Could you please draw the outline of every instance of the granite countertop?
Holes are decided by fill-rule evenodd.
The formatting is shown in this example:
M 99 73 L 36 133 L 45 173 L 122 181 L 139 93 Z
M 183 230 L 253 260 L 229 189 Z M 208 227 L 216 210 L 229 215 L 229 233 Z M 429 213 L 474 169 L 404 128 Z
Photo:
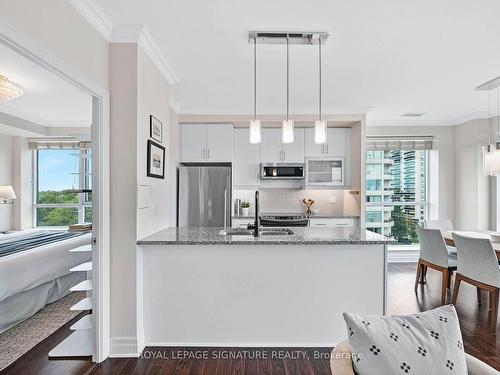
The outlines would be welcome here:
M 313 215 L 310 217 L 311 219 L 318 218 L 348 218 L 357 219 L 360 217 L 356 215 L 339 214 L 335 215 L 330 215 L 316 214 L 318 215 Z M 297 213 L 291 212 L 293 213 L 260 213 L 260 216 L 277 216 L 281 215 L 290 216 L 295 216 L 304 215 L 304 213 L 303 212 Z M 246 216 L 234 214 L 232 217 L 234 219 L 254 219 L 255 215 L 253 213 L 247 216 Z
M 291 235 L 262 235 L 256 238 L 250 235 L 225 235 L 220 233 L 224 228 L 216 227 L 184 228 L 170 227 L 137 241 L 137 245 L 257 245 L 261 244 L 274 245 L 344 245 L 367 244 L 395 244 L 396 241 L 384 237 L 378 234 L 355 227 L 333 228 L 322 228 L 300 227 L 289 228 L 295 233 Z

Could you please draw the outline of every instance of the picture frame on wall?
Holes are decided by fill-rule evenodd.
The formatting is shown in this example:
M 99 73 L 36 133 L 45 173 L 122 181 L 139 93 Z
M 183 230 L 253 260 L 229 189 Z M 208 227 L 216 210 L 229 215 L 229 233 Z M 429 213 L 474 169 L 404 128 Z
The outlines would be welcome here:
M 151 138 L 161 143 L 163 142 L 163 129 L 162 122 L 152 115 L 150 115 L 150 138 Z
M 164 179 L 165 173 L 165 148 L 159 144 L 151 140 L 148 140 L 147 149 L 147 176 L 155 178 Z

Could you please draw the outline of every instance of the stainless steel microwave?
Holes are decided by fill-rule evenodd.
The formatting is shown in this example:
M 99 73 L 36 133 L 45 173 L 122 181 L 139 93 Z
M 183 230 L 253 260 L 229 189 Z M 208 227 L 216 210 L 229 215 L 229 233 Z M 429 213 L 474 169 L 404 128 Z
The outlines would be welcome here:
M 306 160 L 306 177 L 305 186 L 345 186 L 345 162 L 344 158 L 311 158 Z
M 304 179 L 305 175 L 305 165 L 302 163 L 261 163 L 260 177 L 262 180 L 285 179 Z

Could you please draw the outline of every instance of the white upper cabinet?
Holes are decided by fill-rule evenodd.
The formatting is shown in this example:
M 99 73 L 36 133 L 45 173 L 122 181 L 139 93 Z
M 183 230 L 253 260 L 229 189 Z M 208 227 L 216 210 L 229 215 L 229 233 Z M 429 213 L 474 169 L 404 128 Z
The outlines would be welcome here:
M 275 128 L 266 128 L 261 130 L 262 134 L 262 138 L 260 150 L 260 159 L 262 163 L 278 162 L 282 162 L 282 152 L 283 154 L 281 139 L 281 129 Z
M 346 157 L 346 144 L 351 142 L 351 134 L 350 129 L 344 128 L 329 128 L 327 134 L 326 155 L 334 157 Z
M 282 162 L 293 163 L 304 163 L 304 129 L 294 129 L 294 143 L 288 144 L 282 144 L 281 139 L 281 128 L 268 128 L 266 129 L 262 129 L 262 137 L 260 157 L 262 163 Z
M 230 124 L 211 124 L 207 126 L 207 160 L 214 162 L 231 162 L 233 157 L 233 126 Z
M 327 144 L 323 145 L 314 144 L 314 128 L 307 128 L 305 131 L 305 157 L 345 157 L 350 156 L 351 132 L 351 128 L 328 128 L 327 133 Z
M 215 162 L 231 162 L 233 155 L 233 128 L 231 124 L 181 124 L 181 161 L 188 162 L 206 161 Z
M 206 125 L 181 125 L 181 161 L 201 161 L 205 160 L 206 150 Z
M 251 144 L 249 141 L 249 130 L 246 128 L 234 128 L 234 145 L 233 168 L 233 183 L 235 187 L 258 187 L 260 183 L 260 144 Z
M 289 144 L 283 144 L 283 162 L 292 163 L 304 163 L 304 128 L 294 129 L 294 142 Z

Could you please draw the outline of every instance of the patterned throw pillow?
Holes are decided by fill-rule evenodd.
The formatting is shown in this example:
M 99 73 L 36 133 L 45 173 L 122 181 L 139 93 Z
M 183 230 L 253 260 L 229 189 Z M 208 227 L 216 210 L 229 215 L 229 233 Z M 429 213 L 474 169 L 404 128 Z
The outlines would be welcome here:
M 357 375 L 414 374 L 418 375 L 449 374 L 467 374 L 467 370 L 462 338 L 456 311 L 453 305 L 447 305 L 432 310 L 413 315 L 385 317 L 360 315 L 349 313 L 343 313 L 347 328 L 348 337 L 353 353 L 353 366 Z

